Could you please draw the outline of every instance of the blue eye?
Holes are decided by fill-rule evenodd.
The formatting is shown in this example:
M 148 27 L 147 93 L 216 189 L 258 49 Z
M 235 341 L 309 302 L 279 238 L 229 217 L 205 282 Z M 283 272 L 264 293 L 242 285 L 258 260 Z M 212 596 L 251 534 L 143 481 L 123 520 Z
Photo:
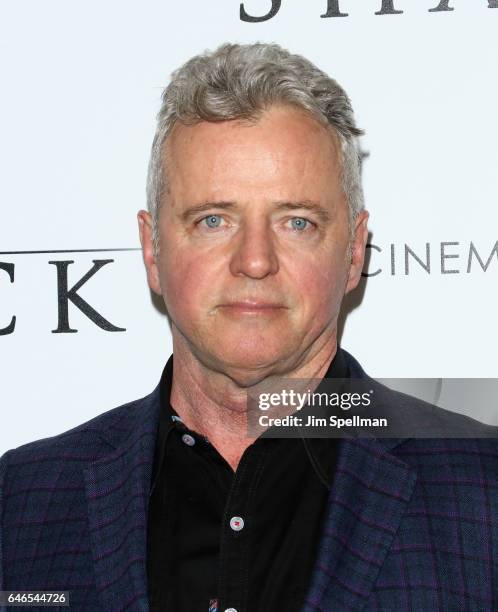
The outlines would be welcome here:
M 221 222 L 221 216 L 219 215 L 208 215 L 210 216 L 204 218 L 203 221 L 205 222 L 208 227 L 213 228 L 219 227 L 219 226 Z
M 300 217 L 295 217 L 291 220 L 292 226 L 292 228 L 296 230 L 301 231 L 306 228 L 308 224 L 308 220 Z

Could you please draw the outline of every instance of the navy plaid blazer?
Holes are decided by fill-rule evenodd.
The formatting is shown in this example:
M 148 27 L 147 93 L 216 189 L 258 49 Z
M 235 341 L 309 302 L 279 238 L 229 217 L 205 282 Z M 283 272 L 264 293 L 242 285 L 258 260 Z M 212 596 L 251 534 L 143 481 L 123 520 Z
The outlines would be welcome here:
M 466 611 L 488 611 L 498 609 L 496 570 L 498 555 L 497 439 L 367 439 L 341 440 L 334 483 L 327 504 L 321 537 L 303 612 L 355 610 Z M 93 611 L 148 610 L 146 563 L 146 536 L 148 501 L 159 408 L 159 385 L 150 395 L 107 412 L 70 431 L 8 451 L 0 460 L 0 583 L 3 590 L 70 590 L 71 609 Z M 367 377 L 356 360 L 344 351 L 353 376 Z M 400 394 L 392 392 L 393 406 Z

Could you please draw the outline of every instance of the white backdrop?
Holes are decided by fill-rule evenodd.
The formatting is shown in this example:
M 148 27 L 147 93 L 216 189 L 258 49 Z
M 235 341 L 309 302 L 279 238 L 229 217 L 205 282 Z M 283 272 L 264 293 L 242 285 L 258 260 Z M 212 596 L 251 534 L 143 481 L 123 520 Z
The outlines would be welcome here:
M 399 14 L 385 14 L 390 2 L 339 0 L 340 10 L 349 16 L 324 18 L 328 1 L 283 0 L 274 18 L 255 23 L 241 21 L 238 1 L 74 0 L 3 0 L 0 27 L 1 94 L 0 137 L 0 328 L 6 328 L 16 316 L 13 332 L 0 335 L 0 452 L 36 438 L 57 434 L 117 405 L 150 393 L 172 348 L 167 319 L 152 303 L 140 254 L 135 212 L 145 207 L 145 176 L 160 94 L 174 68 L 194 54 L 226 42 L 274 41 L 311 59 L 343 85 L 351 97 L 359 125 L 367 131 L 362 145 L 369 154 L 364 166 L 365 201 L 371 214 L 371 256 L 367 272 L 377 274 L 364 280 L 344 327 L 342 346 L 352 352 L 371 375 L 382 377 L 497 377 L 498 233 L 498 88 L 496 66 L 498 50 L 498 2 L 490 0 L 393 0 Z M 49 261 L 73 261 L 68 266 L 69 288 L 91 269 L 93 260 L 111 259 L 78 292 L 104 318 L 127 331 L 109 332 L 97 326 L 75 306 L 69 303 L 69 323 L 78 333 L 52 333 L 58 322 L 57 268 Z M 272 0 L 246 0 L 245 13 L 261 17 L 270 11 Z M 404 252 L 407 247 L 424 263 L 426 270 L 409 254 L 407 271 Z M 447 6 L 455 10 L 428 11 Z

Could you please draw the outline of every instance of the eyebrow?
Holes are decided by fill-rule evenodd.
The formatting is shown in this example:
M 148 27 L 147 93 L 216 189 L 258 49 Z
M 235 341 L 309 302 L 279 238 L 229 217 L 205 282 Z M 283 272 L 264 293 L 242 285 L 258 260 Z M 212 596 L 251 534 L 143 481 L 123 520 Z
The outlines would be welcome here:
M 193 206 L 182 212 L 181 217 L 182 221 L 187 221 L 197 214 L 214 208 L 219 209 L 232 209 L 236 208 L 235 202 L 221 201 L 219 202 L 205 202 L 201 204 Z
M 307 200 L 293 202 L 283 201 L 274 203 L 276 210 L 306 210 L 316 214 L 322 223 L 328 223 L 331 219 L 331 212 L 316 202 Z M 237 209 L 237 205 L 233 202 L 229 201 L 219 201 L 215 202 L 205 202 L 201 204 L 193 206 L 182 212 L 181 217 L 184 223 L 197 214 L 205 211 L 214 209 L 229 210 Z
M 328 210 L 319 204 L 313 201 L 307 200 L 296 202 L 280 202 L 276 203 L 277 210 L 295 210 L 304 209 L 316 214 L 316 215 L 320 220 L 321 222 L 326 223 L 330 221 L 332 216 L 329 210 Z

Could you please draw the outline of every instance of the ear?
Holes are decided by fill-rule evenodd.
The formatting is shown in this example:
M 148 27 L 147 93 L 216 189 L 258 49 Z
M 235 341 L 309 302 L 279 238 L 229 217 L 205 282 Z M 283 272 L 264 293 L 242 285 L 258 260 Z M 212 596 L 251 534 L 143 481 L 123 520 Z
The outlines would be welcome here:
M 162 293 L 159 278 L 159 273 L 153 248 L 152 231 L 152 219 L 150 214 L 144 210 L 140 210 L 137 215 L 139 230 L 140 241 L 141 243 L 144 263 L 147 271 L 147 278 L 149 286 L 156 294 L 161 295 Z
M 366 245 L 368 236 L 368 229 L 367 225 L 369 214 L 366 210 L 362 210 L 358 215 L 355 221 L 354 236 L 351 248 L 351 259 L 348 280 L 345 293 L 347 293 L 356 288 L 360 280 L 364 262 Z

